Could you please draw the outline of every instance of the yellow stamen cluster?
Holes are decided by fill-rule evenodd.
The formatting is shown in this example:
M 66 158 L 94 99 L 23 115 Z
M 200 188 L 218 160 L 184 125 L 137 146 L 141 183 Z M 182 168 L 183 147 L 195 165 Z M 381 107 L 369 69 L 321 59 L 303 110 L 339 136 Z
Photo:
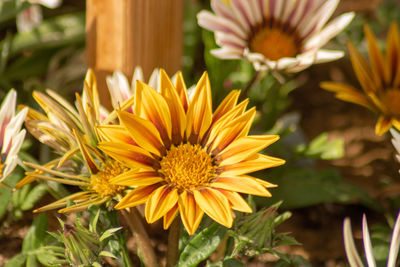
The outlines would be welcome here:
M 213 163 L 212 157 L 197 144 L 195 145 L 187 143 L 176 146 L 172 146 L 165 156 L 161 159 L 159 172 L 164 176 L 168 183 L 174 185 L 179 190 L 186 190 L 198 187 L 198 186 L 205 185 L 211 181 L 216 175 L 216 167 Z
M 382 92 L 383 96 L 382 94 L 381 98 L 383 101 L 384 106 L 388 109 L 387 110 L 388 115 L 391 115 L 400 116 L 400 89 L 396 89 L 398 88 L 394 89 L 388 89 Z
M 114 185 L 109 183 L 110 179 L 119 175 L 127 171 L 128 169 L 120 164 L 116 161 L 109 160 L 103 165 L 101 170 L 96 174 L 92 175 L 90 179 L 90 188 L 98 194 L 101 198 L 108 197 L 112 197 L 121 192 L 124 188 L 124 186 Z
M 266 27 L 259 30 L 250 41 L 250 49 L 254 52 L 256 52 L 264 55 L 267 59 L 275 61 L 285 57 L 294 57 L 297 55 L 299 48 L 296 41 L 294 34 L 289 34 L 285 32 L 279 28 L 272 28 Z

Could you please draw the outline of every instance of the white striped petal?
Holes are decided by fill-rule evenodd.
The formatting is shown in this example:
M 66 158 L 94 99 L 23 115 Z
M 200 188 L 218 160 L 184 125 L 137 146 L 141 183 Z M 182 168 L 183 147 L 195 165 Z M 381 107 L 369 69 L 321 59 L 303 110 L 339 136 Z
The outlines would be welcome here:
M 108 87 L 111 98 L 112 106 L 116 109 L 120 107 L 125 101 L 125 100 L 129 99 L 132 95 L 131 89 L 128 81 L 126 77 L 123 73 L 119 71 L 115 71 L 112 76 L 107 76 L 106 79 L 107 87 Z
M 340 32 L 350 23 L 353 18 L 355 14 L 353 12 L 349 12 L 342 15 L 336 18 L 325 27 L 318 33 L 309 39 L 304 45 L 304 50 L 312 49 L 314 47 L 318 47 L 318 48 L 324 45 L 331 39 Z
M 223 47 L 218 49 L 214 49 L 210 51 L 211 54 L 218 58 L 231 59 L 237 59 L 242 57 L 243 52 L 244 51 L 233 47 L 225 46 Z
M 262 11 L 262 7 L 259 1 L 260 0 L 249 0 L 249 4 L 253 15 L 255 20 L 255 25 L 257 25 L 261 24 L 263 20 Z
M 217 32 L 215 33 L 215 37 L 216 43 L 220 46 L 227 45 L 242 49 L 246 47 L 248 42 L 232 34 L 223 32 Z
M 344 56 L 344 52 L 343 51 L 335 50 L 330 50 L 320 49 L 316 52 L 315 57 L 314 64 L 319 63 L 323 63 L 328 62 L 339 59 L 340 58 Z
M 262 0 L 263 2 L 263 14 L 264 18 L 269 18 L 271 17 L 270 6 L 270 1 L 268 0 Z
M 199 12 L 197 16 L 198 20 L 198 24 L 202 27 L 203 27 L 212 31 L 223 31 L 234 34 L 241 38 L 246 39 L 247 39 L 247 32 L 244 31 L 234 22 L 225 18 L 215 16 L 211 12 L 202 10 L 204 11 Z
M 276 61 L 276 69 L 283 69 L 292 68 L 298 65 L 300 61 L 298 58 L 291 58 L 285 57 L 287 58 L 282 58 Z
M 232 10 L 235 15 L 236 19 L 240 26 L 244 29 L 246 33 L 249 33 L 250 31 L 250 26 L 248 22 L 248 20 L 246 20 L 246 16 L 245 12 L 242 7 L 241 4 L 242 1 L 238 0 L 232 0 L 231 2 L 231 6 Z
M 281 0 L 277 0 L 275 1 L 274 2 L 275 6 L 274 4 L 273 16 L 274 18 L 279 19 L 281 18 L 282 11 L 284 7 L 284 3 L 288 1 Z
M 399 212 L 395 223 L 390 244 L 389 253 L 388 258 L 387 267 L 395 267 L 399 250 L 400 244 L 400 212 Z
M 286 1 L 286 5 L 284 7 L 282 15 L 281 20 L 282 21 L 286 22 L 289 18 L 289 17 L 297 6 L 298 4 L 296 3 L 300 1 L 294 1 L 288 0 L 290 1 Z
M 16 102 L 16 91 L 14 90 L 10 90 L 8 94 L 6 96 L 1 105 L 0 114 L 0 129 L 4 128 L 9 122 L 14 115 L 15 114 Z
M 11 119 L 5 130 L 4 135 L 2 151 L 1 152 L 3 153 L 10 149 L 8 146 L 11 142 L 14 137 L 15 139 L 15 137 L 20 130 L 23 123 L 28 112 L 28 108 L 24 108 L 23 110 L 18 113 L 15 117 Z

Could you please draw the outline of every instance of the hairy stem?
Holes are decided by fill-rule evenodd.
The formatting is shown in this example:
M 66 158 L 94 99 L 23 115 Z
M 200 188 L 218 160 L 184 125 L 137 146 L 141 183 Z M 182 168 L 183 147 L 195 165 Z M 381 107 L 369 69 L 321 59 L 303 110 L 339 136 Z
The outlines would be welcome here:
M 168 235 L 168 240 L 167 261 L 167 267 L 171 267 L 175 266 L 178 260 L 179 254 L 179 248 L 180 228 L 180 222 L 178 218 L 175 218 L 170 227 L 170 229 Z
M 159 265 L 148 235 L 145 229 L 140 216 L 136 208 L 134 208 L 127 210 L 120 210 L 133 235 L 136 240 L 137 245 L 141 255 L 142 259 L 146 267 L 158 267 Z

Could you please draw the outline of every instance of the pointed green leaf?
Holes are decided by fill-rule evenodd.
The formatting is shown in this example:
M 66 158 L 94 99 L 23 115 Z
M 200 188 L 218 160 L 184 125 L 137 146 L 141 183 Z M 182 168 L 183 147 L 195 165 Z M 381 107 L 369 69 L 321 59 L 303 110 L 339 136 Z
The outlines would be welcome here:
M 47 216 L 44 212 L 34 219 L 34 220 L 23 242 L 22 247 L 22 251 L 25 252 L 31 251 L 37 249 L 40 245 L 44 239 L 46 235 L 46 231 L 48 227 Z
M 40 184 L 36 186 L 29 192 L 29 194 L 22 200 L 21 209 L 21 210 L 25 210 L 24 211 L 32 209 L 34 205 L 38 201 L 47 193 L 47 186 L 44 184 Z
M 112 228 L 105 231 L 101 236 L 99 240 L 101 241 L 99 242 L 101 242 L 105 239 L 109 237 L 114 233 L 120 230 L 121 229 L 123 228 L 121 227 L 117 227 L 119 228 Z
M 105 257 L 110 257 L 116 259 L 116 256 L 110 252 L 108 251 L 101 251 L 99 255 Z
M 9 260 L 4 266 L 5 267 L 20 267 L 24 266 L 24 264 L 27 258 L 27 255 L 24 253 L 20 253 L 22 254 L 18 254 Z
M 181 254 L 177 266 L 180 267 L 185 267 L 196 266 L 202 261 L 206 259 L 213 253 L 225 236 L 227 229 L 224 227 L 216 223 L 214 224 L 207 228 L 206 228 L 192 238 L 190 242 L 186 245 Z

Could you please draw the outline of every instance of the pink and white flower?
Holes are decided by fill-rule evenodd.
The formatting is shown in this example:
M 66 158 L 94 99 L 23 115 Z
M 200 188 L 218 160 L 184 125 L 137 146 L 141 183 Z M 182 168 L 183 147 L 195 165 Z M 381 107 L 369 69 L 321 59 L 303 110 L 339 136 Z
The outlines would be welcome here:
M 0 112 L 0 148 L 1 152 L 0 157 L 0 183 L 13 171 L 17 164 L 18 158 L 18 153 L 21 147 L 26 133 L 25 129 L 20 130 L 29 109 L 25 108 L 16 115 L 15 113 L 16 105 L 16 99 L 17 93 L 12 89 L 7 95 L 3 101 L 1 105 Z
M 213 12 L 202 10 L 198 15 L 198 21 L 199 25 L 215 33 L 216 42 L 221 48 L 212 50 L 211 53 L 217 58 L 228 59 L 247 58 L 254 66 L 256 70 L 280 70 L 288 72 L 298 72 L 314 64 L 336 60 L 345 54 L 341 51 L 321 49 L 326 43 L 344 29 L 354 17 L 353 12 L 343 14 L 326 24 L 340 1 L 338 0 L 235 0 L 211 0 Z
M 62 0 L 25 0 L 28 2 L 32 4 L 32 5 L 24 10 L 20 13 L 18 14 L 17 19 L 17 27 L 19 32 L 28 32 L 37 27 L 41 22 L 43 18 L 42 13 L 42 11 L 40 5 L 53 9 L 58 7 L 62 4 Z
M 107 76 L 106 81 L 111 97 L 111 102 L 114 109 L 120 109 L 123 103 L 129 99 L 133 96 L 135 91 L 136 81 L 140 81 L 145 82 L 142 68 L 139 66 L 135 68 L 131 83 L 129 83 L 127 77 L 123 73 L 119 71 L 115 71 L 112 76 Z M 148 84 L 153 88 L 158 88 L 158 73 L 159 73 L 158 69 L 154 69 L 150 77 Z M 126 111 L 133 112 L 132 108 L 130 108 Z

